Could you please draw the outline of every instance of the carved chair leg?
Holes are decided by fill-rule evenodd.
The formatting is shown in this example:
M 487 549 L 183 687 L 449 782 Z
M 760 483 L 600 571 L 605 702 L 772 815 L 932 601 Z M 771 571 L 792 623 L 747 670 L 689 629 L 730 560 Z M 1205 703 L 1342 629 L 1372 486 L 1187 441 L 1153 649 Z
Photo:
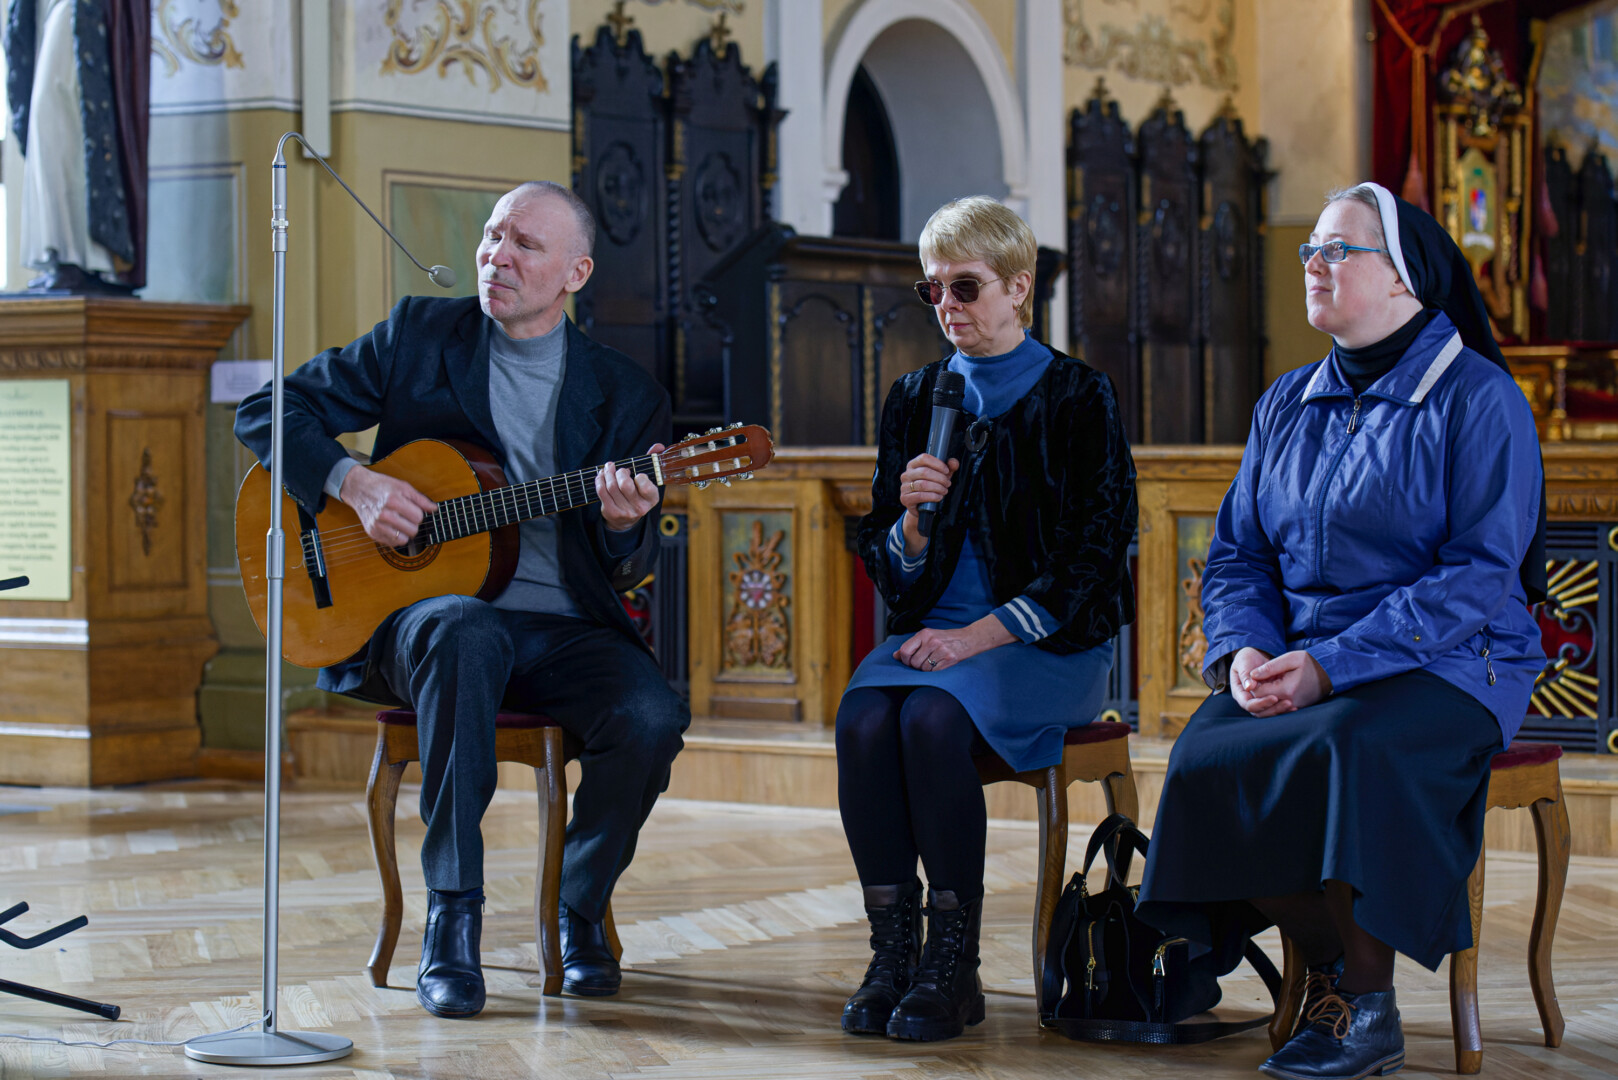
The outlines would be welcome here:
M 565 766 L 559 739 L 546 742 L 546 766 L 535 770 L 540 806 L 545 818 L 541 840 L 535 903 L 536 946 L 542 974 L 542 995 L 555 996 L 561 993 L 562 973 L 559 920 L 560 898 L 559 892 L 567 811 Z
M 1564 892 L 1570 856 L 1570 827 L 1566 806 L 1558 779 L 1556 800 L 1537 800 L 1531 807 L 1536 833 L 1539 869 L 1537 897 L 1529 944 L 1529 973 L 1531 986 L 1542 1023 L 1547 1047 L 1559 1047 L 1562 1042 L 1565 1024 L 1556 995 L 1552 975 L 1552 945 Z
M 1130 762 L 1126 758 L 1123 771 L 1106 776 L 1102 782 L 1109 816 L 1115 813 L 1124 814 L 1139 826 L 1139 802 L 1135 779 Z
M 1483 1053 L 1477 991 L 1478 944 L 1480 940 L 1485 871 L 1485 854 L 1481 851 L 1467 885 L 1472 927 L 1472 946 L 1468 949 L 1452 954 L 1450 960 L 1450 995 L 1456 1067 L 1457 1074 L 1472 1075 L 1481 1071 Z
M 1068 841 L 1068 806 L 1067 793 L 1068 777 L 1065 765 L 1059 764 L 1046 769 L 1044 786 L 1037 788 L 1040 852 L 1032 946 L 1032 966 L 1036 996 L 1041 992 L 1045 957 L 1051 925 L 1063 885 Z
M 1282 992 L 1275 1004 L 1275 1011 L 1268 1030 L 1272 1050 L 1278 1051 L 1290 1040 L 1296 1030 L 1303 1004 L 1307 965 L 1301 949 L 1284 932 L 1281 936 L 1283 957 L 1282 972 Z
M 374 859 L 379 875 L 383 897 L 383 911 L 371 957 L 365 969 L 373 986 L 385 988 L 402 921 L 402 892 L 396 855 L 395 828 L 396 801 L 406 762 L 384 764 L 384 734 L 379 734 L 378 747 L 367 786 L 368 825 Z

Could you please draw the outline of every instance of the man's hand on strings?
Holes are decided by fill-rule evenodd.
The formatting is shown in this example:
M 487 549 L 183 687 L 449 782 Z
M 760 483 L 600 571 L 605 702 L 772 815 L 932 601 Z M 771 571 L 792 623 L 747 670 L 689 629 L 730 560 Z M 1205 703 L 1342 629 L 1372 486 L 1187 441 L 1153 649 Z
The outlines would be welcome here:
M 403 546 L 416 535 L 425 514 L 435 511 L 438 505 L 405 481 L 373 470 L 362 465 L 350 469 L 344 478 L 338 496 L 340 501 L 354 510 L 360 519 L 368 536 L 378 543 L 393 547 Z
M 659 494 L 657 486 L 647 474 L 637 475 L 628 468 L 608 461 L 597 474 L 595 481 L 596 492 L 601 502 L 601 512 L 607 528 L 614 532 L 626 532 L 634 528 L 644 516 L 658 504 Z M 662 453 L 665 444 L 656 443 L 648 450 L 648 454 Z

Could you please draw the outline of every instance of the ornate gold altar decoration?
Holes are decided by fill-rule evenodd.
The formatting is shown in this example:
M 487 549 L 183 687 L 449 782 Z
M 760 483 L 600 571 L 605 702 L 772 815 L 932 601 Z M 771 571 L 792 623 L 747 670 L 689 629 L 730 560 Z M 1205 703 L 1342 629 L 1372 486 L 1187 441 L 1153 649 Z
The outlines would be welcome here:
M 1196 681 L 1201 681 L 1207 649 L 1207 642 L 1203 628 L 1204 614 L 1200 598 L 1202 577 L 1206 561 L 1194 558 L 1187 560 L 1189 576 L 1180 580 L 1180 585 L 1188 604 L 1188 615 L 1178 630 L 1178 661 L 1183 672 Z
M 786 587 L 787 575 L 779 570 L 783 557 L 779 549 L 786 532 L 779 530 L 766 542 L 763 537 L 763 522 L 756 519 L 751 524 L 749 550 L 732 554 L 738 568 L 727 575 L 732 591 L 724 638 L 726 666 L 745 667 L 754 665 L 783 669 L 789 667 L 789 628 L 785 610 L 789 602 Z
M 1458 243 L 1471 266 L 1492 319 L 1500 329 L 1519 339 L 1527 337 L 1531 214 L 1526 193 L 1531 190 L 1531 157 L 1528 151 L 1530 116 L 1521 88 L 1506 78 L 1501 54 L 1490 47 L 1488 35 L 1474 13 L 1471 30 L 1436 79 L 1438 102 L 1433 106 L 1434 132 L 1433 203 L 1435 215 Z
M 151 556 L 151 533 L 157 526 L 157 512 L 164 504 L 164 498 L 160 491 L 155 477 L 151 470 L 151 453 L 149 448 L 143 450 L 140 470 L 135 478 L 131 494 L 127 501 L 134 513 L 135 521 L 141 535 L 143 554 Z
M 1065 41 L 1063 54 L 1067 65 L 1098 70 L 1115 70 L 1136 79 L 1178 86 L 1193 82 L 1215 90 L 1234 90 L 1237 86 L 1237 66 L 1233 50 L 1234 30 L 1234 0 L 1169 0 L 1167 14 L 1202 23 L 1213 22 L 1206 41 L 1178 37 L 1162 14 L 1146 14 L 1132 31 L 1105 22 L 1093 33 L 1085 17 L 1086 0 L 1064 0 Z
M 216 0 L 219 11 L 219 18 L 210 27 L 195 17 L 184 17 L 176 10 L 179 0 L 159 0 L 153 11 L 152 53 L 164 62 L 165 76 L 175 76 L 185 60 L 201 66 L 219 66 L 242 69 L 244 62 L 229 33 L 231 20 L 240 16 L 236 0 Z
M 412 31 L 401 24 L 405 0 L 387 0 L 383 21 L 394 36 L 382 65 L 382 73 L 412 75 L 436 69 L 440 78 L 445 78 L 451 65 L 459 64 L 469 81 L 475 85 L 479 68 L 489 77 L 491 92 L 498 90 L 504 81 L 545 94 L 549 87 L 538 62 L 538 49 L 545 42 L 541 27 L 541 0 L 436 0 L 432 10 L 436 18 L 423 18 Z M 515 5 L 520 2 L 524 8 L 517 31 L 522 41 L 504 32 L 506 21 L 519 18 Z
M 1530 710 L 1545 716 L 1597 718 L 1599 681 L 1597 677 L 1577 669 L 1572 665 L 1590 666 L 1601 636 L 1596 622 L 1599 599 L 1599 563 L 1593 560 L 1567 560 L 1558 565 L 1557 560 L 1548 560 L 1547 599 L 1541 610 L 1541 618 L 1553 618 L 1565 640 L 1552 662 L 1537 677 L 1531 696 Z M 1546 628 L 1547 635 L 1557 634 L 1557 630 Z

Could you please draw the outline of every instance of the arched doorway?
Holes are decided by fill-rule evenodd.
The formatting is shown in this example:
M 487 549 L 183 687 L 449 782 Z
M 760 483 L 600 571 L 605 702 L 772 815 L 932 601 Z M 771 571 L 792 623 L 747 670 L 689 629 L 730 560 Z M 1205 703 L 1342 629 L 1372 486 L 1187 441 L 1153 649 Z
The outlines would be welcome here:
M 849 92 L 843 127 L 843 168 L 849 178 L 833 210 L 833 234 L 838 236 L 898 241 L 901 233 L 901 175 L 894 135 L 883 98 L 863 65 L 856 70 Z
M 1022 110 L 1017 89 L 993 35 L 975 8 L 964 0 L 864 0 L 838 34 L 827 69 L 823 143 L 829 175 L 852 176 L 844 160 L 845 121 L 860 118 L 850 101 L 859 94 L 857 73 L 863 71 L 885 109 L 897 159 L 900 240 L 914 243 L 931 212 L 947 200 L 971 193 L 1000 198 L 1020 213 L 1026 209 L 1026 145 Z M 830 202 L 841 202 L 842 190 Z

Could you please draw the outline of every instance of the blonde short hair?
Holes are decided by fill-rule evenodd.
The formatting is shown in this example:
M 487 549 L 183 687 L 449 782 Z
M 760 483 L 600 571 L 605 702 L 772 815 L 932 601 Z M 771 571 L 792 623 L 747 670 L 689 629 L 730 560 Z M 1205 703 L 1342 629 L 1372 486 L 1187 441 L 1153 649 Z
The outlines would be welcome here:
M 1021 272 L 1035 273 L 1037 242 L 1029 226 L 1016 214 L 997 200 L 986 196 L 971 196 L 947 202 L 932 214 L 922 232 L 919 243 L 921 259 L 955 263 L 983 260 L 1010 288 L 1010 279 Z M 1031 281 L 1029 290 L 1018 310 L 1021 325 L 1028 328 L 1033 323 L 1033 289 Z

